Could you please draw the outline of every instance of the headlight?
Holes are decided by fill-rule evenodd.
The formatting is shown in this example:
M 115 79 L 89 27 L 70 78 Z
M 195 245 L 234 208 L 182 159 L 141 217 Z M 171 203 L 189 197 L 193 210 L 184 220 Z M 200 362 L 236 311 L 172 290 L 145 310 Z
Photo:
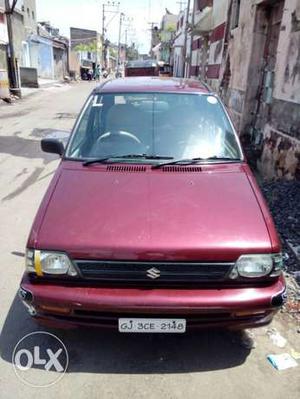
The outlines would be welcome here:
M 28 249 L 26 250 L 25 261 L 25 266 L 27 271 L 31 273 L 33 273 L 35 272 L 34 263 L 34 251 L 30 249 Z
M 65 253 L 52 251 L 36 250 L 27 250 L 26 257 L 26 267 L 27 271 L 31 273 L 35 273 L 39 276 L 43 276 L 44 274 L 51 275 L 63 275 L 76 276 L 77 272 L 69 258 Z
M 257 278 L 269 275 L 273 277 L 280 275 L 282 268 L 282 258 L 281 254 L 251 254 L 249 255 L 242 255 L 237 261 L 230 275 L 231 278 L 236 278 L 239 276 L 249 278 Z

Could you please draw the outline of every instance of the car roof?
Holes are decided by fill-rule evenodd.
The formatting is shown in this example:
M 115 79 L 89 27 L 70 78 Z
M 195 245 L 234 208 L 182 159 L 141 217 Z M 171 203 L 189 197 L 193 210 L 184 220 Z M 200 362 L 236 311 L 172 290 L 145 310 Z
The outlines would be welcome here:
M 180 78 L 158 77 L 130 77 L 126 78 L 122 78 L 109 80 L 101 84 L 94 89 L 94 93 L 118 93 L 139 92 L 143 93 L 148 92 L 177 93 L 186 93 L 207 94 L 211 92 L 206 84 L 197 80 Z

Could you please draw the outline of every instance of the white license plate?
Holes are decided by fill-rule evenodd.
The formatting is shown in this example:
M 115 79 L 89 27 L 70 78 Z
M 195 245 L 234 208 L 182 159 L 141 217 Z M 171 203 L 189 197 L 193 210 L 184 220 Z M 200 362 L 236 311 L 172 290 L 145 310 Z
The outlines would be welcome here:
M 118 323 L 119 328 L 119 332 L 126 333 L 184 333 L 186 330 L 186 319 L 167 319 L 145 318 L 119 318 Z

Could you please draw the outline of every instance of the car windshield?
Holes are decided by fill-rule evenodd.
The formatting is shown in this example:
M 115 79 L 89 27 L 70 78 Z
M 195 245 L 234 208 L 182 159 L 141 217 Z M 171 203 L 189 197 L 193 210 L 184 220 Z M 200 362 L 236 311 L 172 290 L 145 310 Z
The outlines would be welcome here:
M 239 145 L 235 134 L 222 105 L 215 96 L 203 94 L 128 93 L 120 94 L 96 94 L 91 96 L 76 126 L 66 152 L 66 158 L 87 161 L 95 159 L 132 155 L 127 157 L 136 162 L 151 162 L 151 158 L 159 157 L 169 159 L 191 159 L 196 158 L 209 159 L 212 163 L 219 158 L 237 160 L 242 157 Z M 146 157 L 138 156 L 134 159 L 133 154 L 142 154 Z

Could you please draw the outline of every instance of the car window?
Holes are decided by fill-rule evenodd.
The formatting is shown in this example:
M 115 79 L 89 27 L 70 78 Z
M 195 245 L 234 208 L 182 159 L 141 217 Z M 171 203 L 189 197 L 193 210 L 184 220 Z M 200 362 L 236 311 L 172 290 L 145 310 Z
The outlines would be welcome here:
M 72 145 L 74 156 L 75 156 L 79 155 L 81 151 L 80 150 L 81 146 L 83 145 L 87 135 L 88 125 L 90 115 L 90 111 L 92 104 L 92 99 L 91 97 L 86 105 L 86 110 L 79 119 L 79 121 L 78 125 L 76 129 L 76 133 L 73 137 L 72 141 Z
M 227 116 L 218 99 L 213 95 L 150 93 L 124 93 L 120 94 L 106 94 L 93 96 L 74 132 L 67 150 L 67 157 L 86 160 L 101 157 L 131 154 L 146 154 L 150 156 L 163 156 L 177 158 L 202 158 L 217 157 L 240 158 L 241 155 L 237 139 Z

